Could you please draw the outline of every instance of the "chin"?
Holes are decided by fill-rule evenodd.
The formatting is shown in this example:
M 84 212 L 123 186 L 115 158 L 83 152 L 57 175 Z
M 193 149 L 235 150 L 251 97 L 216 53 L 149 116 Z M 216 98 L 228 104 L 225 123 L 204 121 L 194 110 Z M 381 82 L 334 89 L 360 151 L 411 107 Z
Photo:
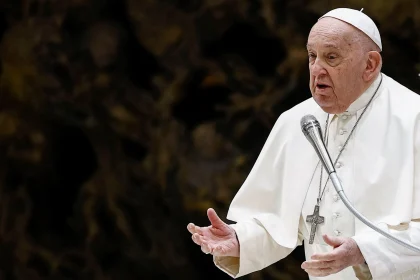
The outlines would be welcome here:
M 324 112 L 331 114 L 341 114 L 345 112 L 347 110 L 344 108 L 336 105 L 331 106 L 318 104 Z
M 321 105 L 321 109 L 325 112 L 329 114 L 338 114 L 342 113 L 341 111 L 336 108 L 332 107 L 322 107 Z
M 325 100 L 317 98 L 315 98 L 315 100 L 318 105 L 321 109 L 327 113 L 332 114 L 338 114 L 344 112 L 334 103 L 330 102 L 326 102 Z

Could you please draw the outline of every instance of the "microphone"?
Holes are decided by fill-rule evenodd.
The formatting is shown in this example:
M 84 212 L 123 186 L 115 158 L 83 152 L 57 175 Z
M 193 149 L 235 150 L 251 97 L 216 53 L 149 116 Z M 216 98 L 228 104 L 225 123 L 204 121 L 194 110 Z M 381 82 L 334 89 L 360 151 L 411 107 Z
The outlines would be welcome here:
M 350 202 L 345 194 L 341 183 L 334 167 L 334 165 L 323 141 L 323 139 L 320 125 L 317 119 L 312 115 L 305 115 L 301 120 L 301 128 L 303 133 L 311 144 L 315 150 L 326 171 L 328 172 L 329 176 L 334 187 L 341 199 L 345 205 L 358 219 L 371 228 L 384 236 L 405 247 L 418 253 L 420 253 L 420 248 L 412 244 L 395 237 L 388 233 L 377 227 L 365 217 L 356 210 Z
M 329 174 L 336 171 L 335 169 L 328 152 L 324 144 L 324 140 L 322 136 L 321 127 L 317 119 L 312 115 L 305 115 L 301 120 L 301 125 L 302 131 L 310 143 L 311 143 L 328 173 Z

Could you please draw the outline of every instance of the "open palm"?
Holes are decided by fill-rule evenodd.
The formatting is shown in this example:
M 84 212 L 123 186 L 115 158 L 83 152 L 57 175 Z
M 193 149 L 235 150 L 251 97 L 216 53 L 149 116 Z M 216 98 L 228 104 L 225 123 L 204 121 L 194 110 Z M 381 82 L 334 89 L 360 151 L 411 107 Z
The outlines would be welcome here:
M 207 212 L 208 217 L 211 225 L 206 227 L 200 227 L 195 225 L 191 223 L 187 226 L 188 231 L 192 234 L 192 238 L 195 243 L 200 246 L 204 253 L 210 253 L 216 256 L 228 256 L 239 257 L 239 244 L 234 229 L 220 219 L 214 210 L 210 208 Z

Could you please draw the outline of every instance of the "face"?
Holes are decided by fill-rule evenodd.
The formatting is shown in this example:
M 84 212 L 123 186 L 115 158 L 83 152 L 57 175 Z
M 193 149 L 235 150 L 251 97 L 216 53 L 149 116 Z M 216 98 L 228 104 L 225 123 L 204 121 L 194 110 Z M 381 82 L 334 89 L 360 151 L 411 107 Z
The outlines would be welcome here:
M 339 20 L 332 18 L 323 18 L 314 25 L 309 35 L 307 45 L 309 60 L 310 82 L 310 89 L 313 97 L 319 106 L 326 112 L 333 114 L 342 113 L 362 94 L 366 87 L 363 75 L 367 65 L 366 58 L 366 54 L 356 36 L 358 30 L 352 26 Z

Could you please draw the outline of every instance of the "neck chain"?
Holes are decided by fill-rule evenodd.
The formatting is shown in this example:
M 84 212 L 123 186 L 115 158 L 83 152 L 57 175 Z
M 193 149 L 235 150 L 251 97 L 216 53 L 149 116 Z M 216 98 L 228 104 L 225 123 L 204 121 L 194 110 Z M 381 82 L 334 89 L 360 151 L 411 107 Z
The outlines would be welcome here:
M 381 80 L 374 93 L 365 107 L 360 116 L 356 121 L 356 122 L 351 131 L 344 144 L 340 150 L 338 155 L 335 161 L 334 162 L 334 166 L 335 166 L 341 155 L 348 143 L 350 138 L 355 130 L 359 122 L 362 118 L 367 109 L 372 102 L 382 82 L 382 74 L 381 76 Z M 326 187 L 329 180 L 329 176 L 327 179 L 321 193 L 323 170 L 324 169 L 321 165 L 321 170 L 319 188 L 319 192 L 316 205 L 319 206 Z M 325 124 L 324 139 L 326 147 L 328 147 L 327 129 L 328 127 L 329 118 L 329 114 L 327 114 L 327 119 Z M 320 162 L 319 161 L 317 166 L 318 166 Z
M 321 175 L 319 181 L 319 191 L 317 201 L 314 210 L 314 214 L 306 216 L 306 222 L 311 224 L 311 232 L 309 238 L 309 244 L 313 244 L 315 237 L 316 230 L 318 225 L 324 223 L 324 217 L 319 215 L 319 206 L 326 187 L 329 179 L 329 175 L 321 194 L 322 180 L 322 175 L 323 167 L 321 164 Z M 365 108 L 360 116 L 356 121 L 346 141 L 343 146 L 340 150 L 338 155 L 334 163 L 335 166 L 348 142 L 356 127 L 359 122 L 362 118 L 367 109 L 371 103 L 377 92 L 382 83 L 382 74 L 381 76 L 381 81 L 376 89 L 375 93 L 373 94 Z M 328 146 L 328 138 L 326 138 L 327 134 L 328 122 L 330 116 L 328 113 L 327 118 L 325 125 L 325 130 L 324 135 L 325 133 L 324 139 L 326 139 L 325 145 Z M 312 178 L 315 174 L 316 170 L 320 162 L 320 160 L 316 166 Z
M 326 187 L 329 180 L 329 176 L 328 176 L 324 187 L 321 194 L 322 180 L 323 171 L 323 167 L 321 164 L 321 171 L 319 189 L 319 194 L 317 200 L 317 204 L 315 205 L 313 214 L 306 217 L 306 222 L 311 223 L 311 229 L 310 233 L 309 244 L 313 244 L 318 224 L 324 223 L 324 217 L 319 214 L 320 203 Z M 364 109 L 360 116 L 357 120 L 345 142 L 343 146 L 340 150 L 338 155 L 334 163 L 334 165 L 336 164 L 354 131 L 364 114 L 374 98 L 382 82 L 382 74 L 381 76 L 381 80 L 375 92 Z M 328 113 L 325 126 L 324 139 L 326 139 L 326 146 L 328 145 L 327 132 L 329 117 Z M 320 162 L 320 160 L 314 171 L 313 175 L 314 175 Z

